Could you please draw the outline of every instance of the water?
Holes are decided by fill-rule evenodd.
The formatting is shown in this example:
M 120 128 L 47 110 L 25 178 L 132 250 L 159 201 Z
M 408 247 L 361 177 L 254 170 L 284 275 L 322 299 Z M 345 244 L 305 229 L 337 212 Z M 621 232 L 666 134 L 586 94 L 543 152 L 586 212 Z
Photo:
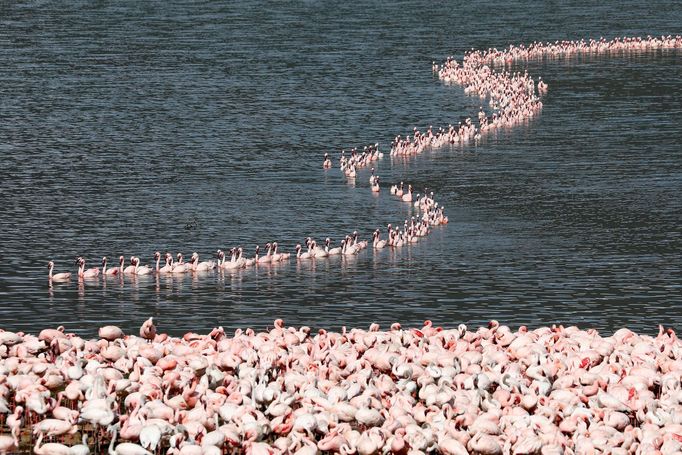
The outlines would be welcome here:
M 402 221 L 410 212 L 384 190 L 378 197 L 369 192 L 368 171 L 361 171 L 354 189 L 337 170 L 321 171 L 321 156 L 377 141 L 385 152 L 392 138 L 417 126 L 445 125 L 478 110 L 479 100 L 465 96 L 459 87 L 445 87 L 431 75 L 430 62 L 471 49 L 531 41 L 681 33 L 682 13 L 673 2 L 606 2 L 588 9 L 575 2 L 541 5 L 523 1 L 498 5 L 485 1 L 464 9 L 428 2 L 346 5 L 329 2 L 241 2 L 237 5 L 100 2 L 7 2 L 0 4 L 0 253 L 0 328 L 33 331 L 60 324 L 84 335 L 93 335 L 97 327 L 111 322 L 132 331 L 153 314 L 160 329 L 177 335 L 189 330 L 204 332 L 214 326 L 263 328 L 280 316 L 289 324 L 317 327 L 366 326 L 371 322 L 417 324 L 428 318 L 445 325 L 481 324 L 493 318 L 514 326 L 565 323 L 611 331 L 623 326 L 652 333 L 658 323 L 680 328 L 682 220 L 681 52 L 661 51 L 614 57 L 592 57 L 531 63 L 526 69 L 550 83 L 542 116 L 520 128 L 485 138 L 478 147 L 433 150 L 408 161 L 385 158 L 377 167 L 386 186 L 401 180 L 433 189 L 452 221 L 422 242 L 398 251 L 364 252 L 356 259 L 284 264 L 239 272 L 169 279 L 150 277 L 47 286 L 46 260 L 55 259 L 58 271 L 75 271 L 73 257 L 83 254 L 94 267 L 101 256 L 138 255 L 149 264 L 154 250 L 209 254 L 241 243 L 252 256 L 255 244 L 277 239 L 287 252 L 307 236 L 335 238 L 357 229 L 367 238 L 373 228 Z

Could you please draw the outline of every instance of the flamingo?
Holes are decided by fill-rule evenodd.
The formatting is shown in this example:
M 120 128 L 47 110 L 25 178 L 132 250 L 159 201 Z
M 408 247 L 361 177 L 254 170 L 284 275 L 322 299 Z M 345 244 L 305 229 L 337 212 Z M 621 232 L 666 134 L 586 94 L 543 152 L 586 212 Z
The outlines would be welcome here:
M 134 263 L 134 274 L 137 275 L 146 275 L 152 273 L 152 270 L 148 265 L 140 266 L 140 261 L 139 257 L 134 257 L 134 262 L 131 260 L 132 263 Z
M 149 340 L 153 340 L 156 335 L 156 328 L 153 322 L 153 317 L 148 318 L 143 324 L 140 329 L 140 337 Z
M 58 274 L 53 274 L 54 262 L 49 260 L 48 265 L 48 280 L 51 281 L 63 282 L 64 281 L 69 281 L 71 277 L 71 273 L 67 272 L 57 273 Z
M 71 455 L 71 448 L 65 445 L 57 443 L 48 443 L 41 446 L 42 441 L 44 436 L 41 431 L 35 445 L 33 451 L 34 454 L 41 455 Z
M 395 194 L 396 196 L 401 197 L 403 196 L 404 192 L 403 188 L 404 184 L 403 182 L 400 182 L 400 184 L 398 188 L 396 189 Z
M 350 244 L 350 239 L 348 236 L 342 243 L 343 247 L 342 252 L 343 255 L 354 255 L 359 253 L 359 249 L 356 245 Z
M 410 185 L 408 185 L 408 190 L 406 193 L 402 194 L 402 201 L 407 202 L 411 202 L 412 200 L 412 186 Z
M 375 176 L 375 170 L 372 166 L 371 171 L 371 175 L 369 179 L 369 182 L 371 186 L 374 186 L 375 183 L 377 178 L 379 177 Z
M 120 266 L 122 273 L 126 275 L 130 275 L 135 274 L 136 267 L 135 265 L 134 256 L 131 256 L 130 261 L 130 265 L 124 268 L 123 269 L 124 263 L 125 258 L 122 256 L 119 257 Z
M 291 255 L 291 253 L 280 253 L 280 261 L 282 261 L 290 259 Z M 275 252 L 276 253 L 278 248 L 278 244 L 279 243 L 275 242 L 273 244 Z
M 277 242 L 273 242 L 272 245 L 273 249 L 272 258 L 272 262 L 278 262 L 282 260 L 283 259 L 283 255 L 282 254 L 277 252 L 277 246 L 278 248 Z
M 95 278 L 99 276 L 100 272 L 99 268 L 92 268 L 85 270 L 85 260 L 83 257 L 79 257 L 76 259 L 76 263 L 79 266 L 78 273 L 79 278 Z
M 326 238 L 325 243 L 325 248 L 330 256 L 334 255 L 338 255 L 342 254 L 343 246 L 345 243 L 344 239 L 341 241 L 341 245 L 340 247 L 330 248 L 331 243 L 331 239 L 330 238 Z
M 373 236 L 373 247 L 376 249 L 380 249 L 384 248 L 387 244 L 386 240 L 380 240 L 380 232 L 378 228 L 374 233 Z
M 252 258 L 246 258 L 245 261 L 245 267 L 249 267 L 254 265 L 256 262 L 256 257 Z M 240 257 L 241 257 L 243 252 L 243 248 L 239 247 L 239 249 L 238 249 Z
M 116 267 L 109 269 L 107 269 L 107 258 L 105 255 L 102 259 L 102 275 L 107 276 L 112 276 L 117 275 L 120 273 L 120 269 Z
M 157 273 L 164 274 L 170 273 L 174 270 L 171 264 L 172 260 L 172 256 L 168 253 L 164 256 L 165 261 L 165 265 L 159 269 L 160 257 L 160 252 L 156 251 L 154 255 L 156 262 L 156 267 Z
M 367 240 L 358 241 L 358 232 L 354 230 L 352 238 L 352 244 L 356 246 L 361 250 L 367 248 L 368 244 Z
M 260 248 L 257 244 L 256 249 L 256 253 L 255 262 L 258 264 L 264 264 L 271 263 L 272 259 L 271 252 L 271 244 L 267 242 L 266 246 L 267 250 L 267 254 L 265 256 L 259 257 L 258 255 Z
M 198 271 L 207 271 L 211 270 L 216 267 L 214 261 L 209 261 L 199 262 L 199 256 L 197 252 L 194 252 L 192 255 L 190 263 L 191 263 L 193 267 L 193 271 L 197 272 Z
M 380 192 L 380 184 L 379 186 L 380 178 L 377 176 L 376 176 L 373 183 L 371 185 L 371 191 L 377 193 L 375 192 Z
M 220 251 L 219 255 L 220 254 L 222 254 L 223 259 L 222 264 L 222 268 L 225 269 L 229 270 L 238 268 L 238 263 L 236 259 L 236 250 L 237 249 L 234 248 L 230 249 L 231 259 L 232 260 L 226 261 L 224 259 L 224 252 Z
M 328 257 L 329 255 L 328 251 L 326 251 L 326 249 L 321 248 L 317 246 L 316 241 L 312 240 L 311 241 L 309 245 L 309 250 L 311 253 L 315 258 L 319 258 Z
M 154 455 L 141 446 L 137 444 L 125 442 L 120 444 L 114 448 L 117 436 L 118 430 L 116 427 L 113 427 L 113 432 L 111 441 L 108 450 L 109 455 Z
M 174 263 L 172 256 L 172 255 L 169 254 L 170 259 L 171 263 L 170 263 L 172 270 L 172 274 L 186 273 L 189 269 L 187 265 L 187 264 L 182 261 L 182 254 L 178 252 L 177 258 L 178 256 L 178 263 Z
M 306 252 L 301 252 L 302 248 L 300 244 L 297 244 L 295 248 L 297 259 L 302 260 L 311 259 L 314 257 L 310 251 Z

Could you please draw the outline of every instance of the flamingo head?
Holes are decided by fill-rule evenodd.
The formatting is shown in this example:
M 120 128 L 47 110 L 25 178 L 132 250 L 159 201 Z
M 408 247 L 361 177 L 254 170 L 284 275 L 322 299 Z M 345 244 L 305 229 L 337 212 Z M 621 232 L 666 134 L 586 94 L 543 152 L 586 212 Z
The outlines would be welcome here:
M 298 253 L 301 249 L 301 244 L 297 244 L 295 248 L 295 249 Z
M 54 267 L 54 263 L 53 261 L 49 261 L 48 264 L 48 268 L 52 268 Z
M 102 265 L 105 265 L 107 262 L 107 258 L 106 256 L 102 258 Z
M 154 259 L 156 260 L 160 259 L 160 252 L 158 251 L 157 250 L 154 254 Z
M 331 240 L 330 238 L 326 238 L 325 243 L 326 245 L 330 245 L 331 244 Z
M 258 246 L 257 244 L 255 250 L 257 255 L 260 250 L 259 244 Z
M 125 260 L 124 256 L 120 256 L 119 258 L 119 262 L 122 266 Z

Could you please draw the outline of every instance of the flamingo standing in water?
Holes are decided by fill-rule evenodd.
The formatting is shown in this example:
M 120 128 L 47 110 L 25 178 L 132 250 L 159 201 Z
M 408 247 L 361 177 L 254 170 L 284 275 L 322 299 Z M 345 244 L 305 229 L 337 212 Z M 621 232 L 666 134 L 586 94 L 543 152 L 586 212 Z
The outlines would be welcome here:
M 290 259 L 291 255 L 291 253 L 279 253 L 280 255 L 280 261 L 282 261 Z M 277 241 L 273 243 L 274 251 L 276 253 L 277 253 L 278 245 Z
M 189 270 L 186 263 L 182 262 L 175 263 L 173 258 L 171 254 L 169 252 L 167 256 L 167 262 L 169 259 L 171 268 L 171 273 L 176 274 L 185 273 Z M 178 257 L 181 262 L 182 258 L 182 255 L 178 252 Z
M 160 259 L 161 255 L 159 251 L 154 253 L 154 257 L 156 262 L 156 272 L 161 274 L 170 273 L 172 272 L 171 257 L 169 253 L 166 253 L 165 258 L 164 256 L 165 261 L 165 265 L 160 268 Z
M 236 259 L 236 252 L 235 248 L 230 249 L 231 259 L 228 261 L 225 260 L 225 255 L 222 250 L 218 250 L 219 257 L 221 258 L 222 264 L 222 268 L 225 269 L 230 270 L 238 268 L 238 263 Z
M 264 256 L 260 257 L 258 256 L 260 249 L 260 248 L 257 244 L 256 248 L 256 253 L 255 260 L 256 264 L 264 264 L 271 263 L 272 259 L 271 252 L 271 244 L 267 242 L 266 246 L 267 250 L 267 254 Z
M 99 268 L 92 268 L 85 270 L 85 259 L 82 257 L 78 257 L 76 260 L 76 264 L 79 266 L 78 273 L 79 278 L 95 278 L 99 276 L 100 272 Z
M 380 232 L 378 228 L 374 233 L 373 236 L 373 247 L 376 249 L 380 249 L 384 248 L 387 244 L 386 240 L 381 240 L 380 237 Z
M 126 275 L 130 275 L 135 274 L 134 256 L 131 256 L 130 261 L 131 265 L 128 266 L 124 268 L 124 263 L 125 259 L 124 256 L 120 256 L 119 259 L 121 273 Z
M 375 183 L 377 178 L 378 178 L 375 174 L 375 170 L 372 166 L 371 171 L 371 175 L 369 179 L 369 183 L 373 186 Z
M 332 163 L 328 153 L 325 153 L 324 157 L 323 166 L 324 169 L 328 169 L 332 167 Z
M 301 260 L 312 259 L 313 257 L 312 253 L 310 251 L 306 252 L 301 252 L 302 248 L 300 244 L 297 244 L 295 248 L 297 259 Z
M 347 236 L 343 243 L 342 241 L 343 246 L 342 253 L 344 255 L 354 255 L 359 253 L 360 249 L 357 245 L 351 243 L 352 241 L 350 237 L 351 236 Z
M 328 257 L 329 255 L 328 251 L 325 249 L 318 247 L 315 240 L 311 240 L 309 244 L 309 249 L 315 258 L 321 258 Z
M 102 258 L 102 275 L 107 276 L 112 276 L 117 275 L 120 273 L 120 269 L 116 267 L 111 268 L 107 270 L 107 258 L 106 256 Z
M 335 255 L 341 255 L 342 253 L 343 247 L 345 243 L 345 239 L 341 241 L 341 245 L 340 247 L 330 248 L 331 243 L 331 239 L 330 238 L 326 238 L 325 243 L 325 249 L 328 253 L 330 256 Z
M 277 242 L 273 242 L 272 245 L 273 250 L 272 255 L 272 262 L 278 262 L 282 260 L 283 259 L 283 255 L 282 254 L 277 252 L 277 246 L 278 248 Z
M 145 275 L 149 274 L 153 271 L 152 270 L 149 266 L 145 265 L 144 266 L 140 266 L 140 261 L 139 257 L 135 257 L 130 260 L 134 263 L 134 272 L 132 272 L 136 275 Z
M 53 274 L 54 262 L 49 260 L 48 265 L 48 280 L 51 281 L 55 281 L 59 282 L 66 281 L 70 280 L 71 276 L 71 273 L 67 272 L 57 273 L 58 274 Z
M 408 185 L 408 190 L 406 193 L 402 194 L 402 201 L 407 202 L 411 202 L 412 200 L 412 186 L 410 185 Z
M 238 249 L 238 253 L 240 258 L 244 259 L 244 267 L 249 267 L 253 266 L 256 262 L 256 258 L 242 258 L 243 254 L 243 249 L 244 248 L 240 247 Z
M 207 271 L 211 270 L 216 267 L 214 261 L 209 261 L 199 262 L 199 256 L 197 252 L 193 252 L 190 263 L 192 264 L 192 268 L 194 272 L 203 271 Z
M 376 193 L 380 191 L 380 187 L 379 183 L 380 179 L 377 175 L 374 179 L 373 183 L 371 185 L 371 191 Z

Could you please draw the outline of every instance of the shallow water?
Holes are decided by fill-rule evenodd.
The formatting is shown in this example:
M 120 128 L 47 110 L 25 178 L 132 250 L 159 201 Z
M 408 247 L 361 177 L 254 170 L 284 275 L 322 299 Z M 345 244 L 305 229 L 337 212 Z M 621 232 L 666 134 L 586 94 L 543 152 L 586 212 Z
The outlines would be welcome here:
M 401 180 L 432 189 L 452 221 L 422 242 L 398 251 L 364 252 L 354 259 L 285 264 L 232 273 L 168 279 L 147 277 L 46 286 L 46 260 L 55 259 L 57 271 L 75 271 L 73 257 L 82 254 L 94 267 L 101 256 L 138 255 L 149 264 L 154 250 L 202 254 L 241 244 L 252 254 L 254 245 L 276 239 L 288 252 L 306 236 L 335 238 L 356 229 L 367 238 L 374 228 L 402 221 L 410 211 L 384 191 L 376 197 L 369 190 L 367 169 L 350 186 L 337 170 L 321 171 L 322 153 L 377 142 L 385 152 L 395 134 L 408 134 L 414 126 L 445 125 L 478 110 L 479 101 L 439 82 L 430 72 L 430 62 L 471 49 L 531 41 L 681 33 L 682 13 L 672 2 L 606 2 L 587 11 L 576 2 L 538 7 L 532 2 L 477 3 L 477 8 L 458 9 L 426 2 L 342 6 L 329 2 L 244 2 L 238 6 L 72 2 L 67 5 L 30 2 L 0 5 L 0 174 L 2 181 L 0 225 L 0 328 L 33 331 L 60 324 L 88 336 L 106 322 L 132 329 L 153 314 L 162 332 L 206 331 L 214 326 L 262 328 L 280 316 L 289 324 L 318 327 L 367 326 L 370 322 L 416 324 L 427 318 L 444 325 L 479 324 L 493 318 L 514 326 L 564 323 L 610 331 L 622 326 L 652 333 L 658 323 L 680 327 L 682 243 L 682 127 L 682 59 L 679 50 L 534 62 L 527 69 L 550 84 L 542 115 L 525 126 L 485 138 L 479 146 L 428 151 L 414 160 L 383 158 L 377 170 L 386 186 Z

